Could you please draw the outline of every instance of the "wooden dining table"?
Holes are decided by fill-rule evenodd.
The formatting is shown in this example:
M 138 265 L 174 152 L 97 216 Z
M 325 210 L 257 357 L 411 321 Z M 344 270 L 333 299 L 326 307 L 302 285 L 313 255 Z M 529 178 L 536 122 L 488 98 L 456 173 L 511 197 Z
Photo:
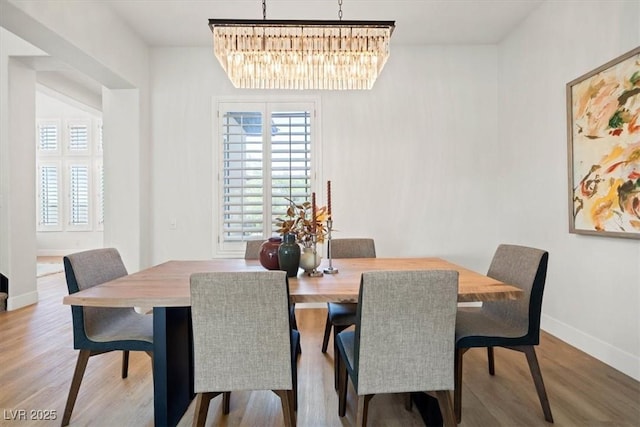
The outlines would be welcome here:
M 233 259 L 211 259 L 207 260 L 179 260 L 169 261 L 149 268 L 64 297 L 63 304 L 92 307 L 153 307 L 154 349 L 153 378 L 154 386 L 154 422 L 156 426 L 176 426 L 194 397 L 193 378 L 192 340 L 190 306 L 190 275 L 197 272 L 226 271 L 224 272 L 265 270 L 256 260 Z M 312 278 L 301 271 L 297 276 L 288 278 L 291 302 L 296 303 L 321 302 L 357 302 L 361 273 L 369 271 L 419 270 L 454 270 L 459 272 L 458 301 L 463 302 L 492 301 L 518 298 L 523 294 L 520 289 L 439 258 L 358 258 L 333 260 L 331 265 L 339 272 Z

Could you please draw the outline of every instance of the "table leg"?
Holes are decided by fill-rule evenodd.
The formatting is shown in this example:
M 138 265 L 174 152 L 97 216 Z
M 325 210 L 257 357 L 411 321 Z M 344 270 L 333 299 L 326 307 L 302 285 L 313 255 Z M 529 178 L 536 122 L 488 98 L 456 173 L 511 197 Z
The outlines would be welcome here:
M 153 372 L 154 394 L 154 426 L 176 426 L 182 417 L 194 397 L 193 378 L 193 361 L 191 316 L 189 307 L 154 307 L 154 357 Z
M 423 392 L 417 392 L 411 394 L 412 399 L 422 418 L 426 426 L 430 427 L 443 426 L 443 420 L 437 399 Z

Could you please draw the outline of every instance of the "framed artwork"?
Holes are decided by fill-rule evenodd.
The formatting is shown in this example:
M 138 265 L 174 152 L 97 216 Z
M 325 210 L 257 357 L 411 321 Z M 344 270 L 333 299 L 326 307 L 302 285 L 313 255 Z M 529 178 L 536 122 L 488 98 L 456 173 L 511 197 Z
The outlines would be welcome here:
M 569 232 L 574 233 L 640 239 L 640 46 L 627 53 L 568 83 L 566 87 L 567 99 L 569 194 Z

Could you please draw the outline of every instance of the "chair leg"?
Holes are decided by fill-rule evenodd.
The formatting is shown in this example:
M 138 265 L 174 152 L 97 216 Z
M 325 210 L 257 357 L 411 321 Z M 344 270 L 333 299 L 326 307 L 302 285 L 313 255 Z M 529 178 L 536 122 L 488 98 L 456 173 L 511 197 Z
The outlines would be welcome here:
M 456 417 L 451 399 L 450 391 L 446 390 L 441 390 L 435 392 L 436 397 L 438 401 L 440 410 L 442 416 L 443 422 L 444 427 L 453 427 L 457 425 Z
M 494 351 L 494 347 L 487 347 L 488 365 L 488 367 L 490 375 L 495 375 Z
M 454 369 L 455 373 L 454 386 L 454 410 L 457 424 L 461 423 L 461 401 L 462 383 L 463 361 L 463 356 L 467 349 L 461 348 L 456 348 L 455 350 Z
M 223 413 L 224 415 L 228 415 L 230 411 L 230 398 L 231 392 L 223 392 Z
M 337 361 L 339 357 L 339 352 L 337 344 L 337 335 L 341 332 L 350 326 L 333 325 L 334 334 L 333 338 L 334 342 L 334 387 L 337 391 L 338 387 L 338 376 Z
M 534 346 L 524 346 L 520 348 L 525 354 L 537 392 L 543 411 L 546 422 L 554 423 L 548 398 L 536 354 Z
M 91 354 L 90 350 L 83 349 L 79 351 L 78 357 L 67 400 L 61 425 L 63 427 L 68 425 L 77 397 L 79 390 L 88 361 Z
M 283 413 L 284 423 L 286 427 L 296 427 L 296 419 L 295 412 L 293 408 L 293 390 L 273 390 L 274 393 L 280 397 L 282 408 Z
M 208 410 L 211 399 L 221 393 L 208 392 L 203 393 L 198 393 L 197 395 L 195 411 L 193 422 L 193 427 L 203 427 L 205 426 Z
M 128 374 L 129 355 L 129 351 L 128 350 L 124 350 L 122 356 L 122 373 L 121 377 L 124 379 L 127 378 Z
M 338 407 L 340 417 L 344 417 L 346 413 L 346 399 L 348 383 L 346 362 L 342 360 L 340 353 L 335 357 L 337 357 L 335 367 L 338 371 L 338 389 L 339 409 Z
M 412 393 L 403 393 L 405 394 L 404 399 L 405 397 L 405 409 L 410 412 L 412 411 L 413 405 L 412 397 Z
M 322 346 L 322 353 L 326 353 L 330 336 L 331 330 L 332 325 L 330 320 L 329 313 L 327 313 L 326 323 L 325 328 L 323 341 Z
M 294 371 L 292 381 L 293 379 L 293 391 L 292 389 L 293 395 L 293 407 L 294 411 L 297 411 L 298 405 L 298 398 L 297 393 L 298 395 L 297 388 L 298 390 L 297 383 L 297 367 L 294 367 Z
M 369 402 L 373 397 L 373 394 L 358 396 L 358 405 L 356 419 L 356 426 L 366 427 L 367 423 L 368 408 Z
M 298 403 L 297 388 L 298 390 L 297 379 L 297 364 L 299 353 L 297 349 L 300 345 L 299 334 L 298 339 L 296 345 L 296 349 L 293 353 L 291 362 L 293 390 L 294 399 L 293 404 L 294 410 L 297 411 Z

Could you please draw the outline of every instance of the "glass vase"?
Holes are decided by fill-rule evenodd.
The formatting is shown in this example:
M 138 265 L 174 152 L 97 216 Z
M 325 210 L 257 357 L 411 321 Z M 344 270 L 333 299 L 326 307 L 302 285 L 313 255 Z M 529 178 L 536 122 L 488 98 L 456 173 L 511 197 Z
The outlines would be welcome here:
M 316 250 L 314 255 L 314 247 L 304 247 L 301 254 L 300 259 L 300 268 L 304 269 L 306 273 L 308 273 L 319 266 L 322 258 L 320 253 Z

